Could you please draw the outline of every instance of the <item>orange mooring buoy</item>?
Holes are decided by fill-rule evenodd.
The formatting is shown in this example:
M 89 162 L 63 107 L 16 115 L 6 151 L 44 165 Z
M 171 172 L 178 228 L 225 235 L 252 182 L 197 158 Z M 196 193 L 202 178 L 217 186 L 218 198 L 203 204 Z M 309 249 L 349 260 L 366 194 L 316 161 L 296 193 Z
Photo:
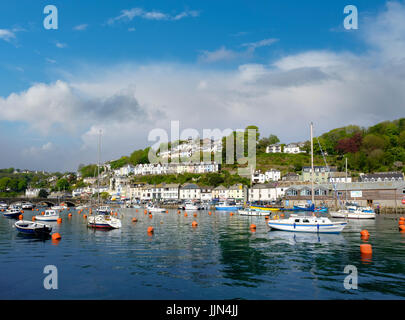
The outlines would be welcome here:
M 73 216 L 72 215 L 70 212 L 68 215 L 69 218 Z
M 34 215 L 32 218 L 32 221 L 35 221 L 36 219 Z
M 58 218 L 57 221 L 58 224 L 62 223 L 62 218 Z
M 399 229 L 401 232 L 405 231 L 405 225 L 399 225 Z
M 149 218 L 152 219 L 153 215 L 152 217 L 152 214 L 149 214 Z
M 138 221 L 137 218 L 133 218 L 132 221 L 133 222 L 137 222 Z
M 52 235 L 52 240 L 60 240 L 61 239 L 61 235 L 59 233 L 55 233 L 53 234 Z
M 186 218 L 188 216 L 186 212 L 184 215 Z
M 361 244 L 360 246 L 360 250 L 361 254 L 365 254 L 369 255 L 372 254 L 372 246 L 369 244 Z
M 361 236 L 364 237 L 368 237 L 370 235 L 368 231 L 369 230 L 362 230 L 360 233 Z
M 195 221 L 192 222 L 192 227 L 197 227 L 198 225 L 199 224 Z
M 83 217 L 85 219 L 87 219 L 87 215 L 84 214 Z
M 154 232 L 154 228 L 151 226 L 150 225 L 147 229 L 148 234 L 149 233 L 153 233 Z
M 251 230 L 256 230 L 256 225 L 255 224 L 251 224 L 250 227 Z
M 401 220 L 397 223 L 400 225 L 405 225 L 405 221 L 403 220 Z
M 207 214 L 212 215 L 212 213 L 210 212 Z
M 230 212 L 230 216 L 233 216 L 235 214 L 232 212 Z
M 269 216 L 265 216 L 265 220 L 268 220 L 269 218 Z
M 195 214 L 192 216 L 197 217 L 197 213 L 193 213 Z
M 23 220 L 23 215 L 21 215 L 23 214 L 19 215 L 19 220 Z
M 405 221 L 405 217 L 401 217 L 400 216 L 399 221 Z

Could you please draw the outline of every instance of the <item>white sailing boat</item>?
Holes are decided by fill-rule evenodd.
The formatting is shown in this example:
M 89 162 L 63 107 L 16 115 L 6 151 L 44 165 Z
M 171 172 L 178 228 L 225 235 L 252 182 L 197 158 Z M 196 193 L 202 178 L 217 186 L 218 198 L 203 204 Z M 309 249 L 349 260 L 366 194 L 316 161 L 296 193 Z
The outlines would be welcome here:
M 159 206 L 152 204 L 148 204 L 146 208 L 149 212 L 156 212 L 154 213 L 164 212 L 167 210 L 163 208 L 161 208 Z
M 100 163 L 100 155 L 101 135 L 101 131 L 100 131 L 98 151 L 98 167 L 97 165 L 98 172 L 97 176 L 98 192 L 98 208 L 96 209 L 97 215 L 92 215 L 88 217 L 88 221 L 87 226 L 92 228 L 107 229 L 117 229 L 121 228 L 122 224 L 120 219 L 111 216 L 110 214 L 111 210 L 107 207 L 100 206 L 100 190 L 99 183 L 100 169 L 99 171 Z
M 298 232 L 323 233 L 333 233 L 338 234 L 346 227 L 347 223 L 346 221 L 332 221 L 326 217 L 317 218 L 314 214 L 311 216 L 291 216 L 287 219 L 270 220 L 267 225 L 272 229 L 283 231 Z M 311 122 L 311 132 L 310 136 L 311 140 L 311 186 L 312 204 L 315 204 L 314 197 L 314 175 L 313 152 L 313 126 Z

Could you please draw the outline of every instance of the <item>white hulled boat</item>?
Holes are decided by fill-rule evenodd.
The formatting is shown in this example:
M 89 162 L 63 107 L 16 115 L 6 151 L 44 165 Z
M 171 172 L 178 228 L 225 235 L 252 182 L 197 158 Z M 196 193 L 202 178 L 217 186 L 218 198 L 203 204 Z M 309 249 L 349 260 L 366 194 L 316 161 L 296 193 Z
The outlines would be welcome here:
M 41 221 L 57 221 L 59 217 L 59 214 L 54 210 L 45 210 L 44 215 L 36 215 L 35 218 L 36 220 Z
M 163 208 L 158 207 L 160 206 L 150 204 L 145 208 L 150 212 L 154 212 L 156 213 L 160 212 L 164 212 L 167 210 Z
M 187 210 L 192 211 L 199 210 L 200 208 L 197 204 L 192 202 L 193 201 L 189 201 L 185 203 L 185 205 L 184 209 Z
M 120 219 L 110 216 L 111 211 L 110 207 L 106 206 L 100 206 L 100 192 L 98 192 L 98 202 L 99 206 L 96 210 L 97 214 L 89 216 L 87 226 L 91 228 L 104 229 L 117 229 L 121 228 L 122 224 Z M 99 182 L 100 172 L 99 167 L 100 169 L 100 159 L 101 131 L 100 131 L 98 151 L 98 163 L 97 168 L 98 172 L 97 177 L 97 189 L 100 190 Z
M 313 214 L 312 216 L 300 216 L 292 215 L 287 219 L 282 219 L 272 220 L 268 222 L 268 226 L 273 229 L 284 231 L 297 232 L 324 233 L 339 233 L 346 227 L 347 223 L 346 221 L 337 221 L 332 222 L 329 218 L 323 217 L 317 217 Z M 310 130 L 311 152 L 311 165 L 312 169 L 311 174 L 311 190 L 312 200 L 311 204 L 314 205 L 315 204 L 314 197 L 314 176 L 313 153 L 313 126 L 311 122 Z
M 272 220 L 268 222 L 269 227 L 273 229 L 284 231 L 300 232 L 323 233 L 332 233 L 336 234 L 341 232 L 346 226 L 348 222 L 342 221 L 332 222 L 329 218 L 323 217 L 310 216 L 296 217 L 292 216 L 287 219 Z
M 270 214 L 271 214 L 271 212 L 259 210 L 257 209 L 248 208 L 244 209 L 238 210 L 238 214 L 240 215 L 247 216 L 266 216 Z

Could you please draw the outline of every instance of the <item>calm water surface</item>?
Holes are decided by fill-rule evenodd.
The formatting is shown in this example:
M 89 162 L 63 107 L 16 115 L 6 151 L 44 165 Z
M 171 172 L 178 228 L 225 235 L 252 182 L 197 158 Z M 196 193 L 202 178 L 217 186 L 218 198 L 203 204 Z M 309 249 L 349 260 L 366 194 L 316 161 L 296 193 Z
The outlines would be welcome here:
M 67 218 L 67 211 L 61 213 L 63 224 L 49 223 L 54 226 L 53 232 L 58 232 L 63 236 L 59 243 L 28 238 L 17 233 L 13 225 L 15 221 L 0 216 L 0 299 L 405 299 L 405 234 L 398 231 L 398 215 L 380 216 L 374 221 L 351 221 L 341 235 L 299 234 L 269 230 L 263 217 L 245 217 L 222 212 L 215 212 L 210 216 L 207 211 L 200 211 L 195 219 L 190 211 L 187 218 L 171 209 L 168 213 L 154 214 L 152 219 L 144 215 L 143 210 L 119 209 L 123 215 L 123 229 L 106 231 L 88 229 L 82 216 L 72 210 L 73 218 Z M 59 290 L 44 290 L 43 281 L 46 276 L 43 272 L 45 265 L 54 265 L 58 267 Z M 342 284 L 346 276 L 344 269 L 346 265 L 355 265 L 358 270 L 358 289 L 347 291 Z M 368 241 L 373 247 L 372 260 L 361 257 L 359 247 L 363 242 L 358 233 L 365 228 L 372 234 Z M 152 225 L 155 229 L 154 236 L 149 236 L 145 230 Z M 257 232 L 251 232 L 248 228 L 251 223 L 257 224 Z M 25 213 L 25 219 L 29 221 L 34 214 L 29 211 Z M 192 220 L 198 221 L 198 228 L 191 227 Z M 131 221 L 133 217 L 139 218 L 137 224 Z

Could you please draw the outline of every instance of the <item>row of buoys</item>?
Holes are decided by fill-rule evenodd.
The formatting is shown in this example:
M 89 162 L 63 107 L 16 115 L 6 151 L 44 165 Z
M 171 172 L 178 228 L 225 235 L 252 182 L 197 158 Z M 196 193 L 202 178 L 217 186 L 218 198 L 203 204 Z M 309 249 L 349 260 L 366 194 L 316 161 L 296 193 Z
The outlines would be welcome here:
M 399 220 L 398 225 L 399 229 L 400 230 L 398 231 L 405 232 L 405 217 L 400 217 Z

